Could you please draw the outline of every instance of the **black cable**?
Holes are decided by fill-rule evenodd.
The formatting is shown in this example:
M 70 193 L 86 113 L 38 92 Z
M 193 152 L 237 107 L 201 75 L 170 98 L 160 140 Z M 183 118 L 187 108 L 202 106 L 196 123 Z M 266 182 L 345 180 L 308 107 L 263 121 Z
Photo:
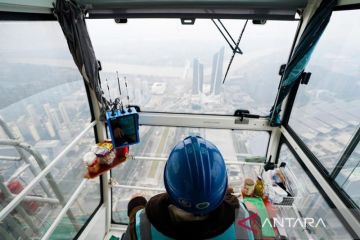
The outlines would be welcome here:
M 211 19 L 216 27 L 224 38 L 228 44 L 230 48 L 234 51 L 234 49 L 232 45 L 228 40 L 227 38 L 222 31 L 215 21 L 214 19 Z M 235 42 L 234 43 L 235 45 Z
M 220 19 L 217 19 L 218 21 L 221 25 L 232 41 L 235 46 L 236 46 L 236 42 L 235 41 L 232 37 L 230 33 L 228 32 L 226 28 L 223 24 Z M 242 53 L 242 52 L 240 48 L 238 46 L 237 48 L 235 47 L 237 53 L 243 54 Z M 234 51 L 234 48 L 231 49 Z
M 231 58 L 228 66 L 223 80 L 223 84 L 224 84 L 228 73 L 234 58 L 235 54 L 236 54 L 236 50 L 238 47 L 242 37 L 245 29 L 247 25 L 248 21 L 248 18 L 245 23 L 241 33 L 240 34 L 239 38 L 233 51 L 233 54 Z

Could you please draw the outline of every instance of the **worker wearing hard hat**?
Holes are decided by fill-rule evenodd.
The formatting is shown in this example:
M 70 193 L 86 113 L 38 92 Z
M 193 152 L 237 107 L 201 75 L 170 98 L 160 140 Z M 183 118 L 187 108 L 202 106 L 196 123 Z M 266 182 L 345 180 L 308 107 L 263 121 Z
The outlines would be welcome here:
M 231 192 L 228 188 L 228 181 L 225 163 L 223 158 L 217 147 L 210 142 L 200 137 L 190 136 L 179 142 L 172 151 L 169 157 L 164 170 L 164 181 L 166 192 L 152 197 L 148 202 L 143 196 L 136 196 L 128 203 L 128 214 L 130 222 L 127 230 L 121 239 L 162 239 L 212 239 L 216 240 L 243 239 L 257 239 L 261 233 L 260 227 L 256 223 L 249 221 L 247 229 L 236 224 L 250 215 L 247 209 Z M 257 231 L 252 231 L 255 227 Z

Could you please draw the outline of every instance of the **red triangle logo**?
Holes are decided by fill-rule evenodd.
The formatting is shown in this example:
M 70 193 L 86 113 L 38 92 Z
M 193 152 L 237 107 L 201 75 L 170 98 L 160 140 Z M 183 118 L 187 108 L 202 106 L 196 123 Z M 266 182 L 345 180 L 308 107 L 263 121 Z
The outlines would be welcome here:
M 256 220 L 257 214 L 254 214 L 250 215 L 250 216 L 240 220 L 237 223 L 238 225 L 248 230 L 251 230 L 255 235 L 257 231 L 255 231 L 257 230 L 250 227 L 247 224 L 246 226 L 246 221 L 252 220 Z M 250 226 L 252 225 L 250 224 L 249 224 Z

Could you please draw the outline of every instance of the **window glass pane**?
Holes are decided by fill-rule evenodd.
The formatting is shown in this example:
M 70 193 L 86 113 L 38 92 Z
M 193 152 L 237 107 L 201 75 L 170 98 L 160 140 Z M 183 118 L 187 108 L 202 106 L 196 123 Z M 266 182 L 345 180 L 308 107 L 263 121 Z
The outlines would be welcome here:
M 41 194 L 41 186 L 37 184 L 31 194 L 27 195 L 24 201 L 1 222 L 0 227 L 6 229 L 9 235 L 19 239 L 18 236 L 27 236 L 23 239 L 41 239 L 47 231 L 59 214 L 62 208 L 55 197 L 45 198 L 46 194 Z M 101 196 L 99 195 L 100 189 L 99 178 L 86 182 L 81 193 L 76 199 L 70 209 L 73 217 L 71 221 L 66 213 L 49 239 L 73 239 L 79 230 L 99 205 Z M 4 236 L 0 234 L 1 238 Z
M 243 55 L 236 55 L 225 84 L 222 83 L 232 52 L 225 40 L 210 19 L 196 19 L 195 25 L 182 25 L 179 19 L 129 19 L 127 24 L 117 24 L 112 20 L 87 20 L 87 24 L 97 56 L 102 62 L 103 71 L 101 71 L 102 79 L 108 79 L 112 99 L 119 95 L 115 72 L 119 70 L 120 78 L 127 77 L 129 84 L 130 103 L 138 105 L 143 111 L 184 112 L 224 114 L 233 115 L 236 109 L 247 109 L 254 113 L 264 115 L 268 113 L 275 98 L 280 78 L 278 72 L 280 65 L 287 61 L 298 22 L 294 21 L 269 21 L 264 25 L 255 25 L 249 22 L 242 38 L 240 45 Z M 232 35 L 237 39 L 246 20 L 223 20 L 224 24 Z M 106 96 L 109 97 L 106 89 Z
M 5 218 L 5 222 L 9 221 L 13 218 L 16 219 L 26 235 L 30 238 L 41 238 L 46 232 L 59 214 L 63 207 L 74 193 L 84 178 L 85 168 L 82 159 L 85 153 L 89 151 L 89 146 L 94 145 L 94 134 L 91 128 L 88 133 L 82 137 L 79 141 L 54 167 L 50 172 L 51 176 L 54 181 L 48 181 L 46 177 L 42 182 L 43 185 L 37 184 L 19 205 L 14 212 Z M 75 201 L 71 209 L 73 220 L 69 220 L 69 215 L 65 215 L 54 233 L 54 239 L 71 239 L 72 237 L 63 238 L 64 234 L 68 234 L 68 236 L 75 236 L 78 231 L 100 203 L 101 194 L 100 196 L 99 178 L 86 183 L 79 196 Z M 3 181 L 3 176 L 0 176 L 0 189 L 2 193 L 8 189 L 8 192 L 15 195 L 21 192 L 29 183 L 33 179 L 33 175 L 27 166 L 22 172 L 16 171 L 21 173 L 14 178 L 15 172 L 9 181 Z M 7 202 L 13 198 L 10 194 L 2 195 L 0 202 L 0 210 L 6 207 Z M 9 226 L 9 233 L 16 236 L 18 230 Z
M 0 22 L 0 127 L 0 139 L 14 138 L 40 154 L 41 158 L 32 156 L 26 152 L 5 144 L 0 145 L 0 184 L 1 190 L 0 209 L 2 209 L 34 179 L 42 169 L 52 162 L 65 147 L 90 123 L 91 116 L 83 80 L 74 63 L 61 29 L 57 21 L 43 22 L 9 22 Z M 27 237 L 22 236 L 21 239 L 40 239 L 57 217 L 63 206 L 68 201 L 83 179 L 85 169 L 81 159 L 95 141 L 93 129 L 90 129 L 59 161 L 50 171 L 53 179 L 44 179 L 33 188 L 18 207 L 5 218 L 6 226 L 10 235 L 18 239 L 19 231 Z M 95 194 L 92 200 L 87 200 L 88 207 L 82 207 L 83 212 L 75 211 L 74 216 L 79 229 L 84 221 L 100 202 L 100 190 L 89 187 L 82 194 Z M 84 204 L 84 200 L 80 197 L 75 204 Z
M 51 161 L 73 138 L 79 134 L 90 121 L 91 117 L 86 94 L 82 78 L 76 67 L 70 54 L 60 26 L 57 22 L 0 22 L 0 29 L 0 51 L 1 55 L 0 60 L 0 116 L 14 135 L 19 139 L 33 146 L 42 153 L 47 162 Z M 8 138 L 1 130 L 1 138 Z
M 339 11 L 333 12 L 332 18 L 315 49 L 311 60 L 306 70 L 312 73 L 310 81 L 308 85 L 301 85 L 294 104 L 290 120 L 290 125 L 292 127 L 329 172 L 333 170 L 347 144 L 359 125 L 360 113 L 360 44 L 360 31 L 358 24 L 360 21 L 360 10 L 352 10 L 350 11 Z
M 287 219 L 293 218 L 298 219 L 310 219 L 314 220 L 314 224 L 308 225 L 306 226 L 306 230 L 298 224 L 290 224 L 290 228 L 287 224 L 282 230 L 285 231 L 289 239 L 352 239 L 352 238 L 335 214 L 336 209 L 331 209 L 316 187 L 296 159 L 287 146 L 284 143 L 281 147 L 279 158 L 279 162 L 286 162 L 286 168 L 291 171 L 295 179 L 297 194 L 294 198 L 293 204 L 290 208 L 287 206 L 277 205 L 277 211 L 280 217 Z
M 127 223 L 128 219 L 127 214 L 127 204 L 132 194 L 143 191 L 147 198 L 164 191 L 163 174 L 165 163 L 172 149 L 179 141 L 192 134 L 201 136 L 215 144 L 218 148 L 227 162 L 231 162 L 227 166 L 229 181 L 229 185 L 239 190 L 243 183 L 244 178 L 249 177 L 255 179 L 261 170 L 260 168 L 261 164 L 250 164 L 246 162 L 253 161 L 264 162 L 269 139 L 269 132 L 249 131 L 209 129 L 186 128 L 176 127 L 160 127 L 140 126 L 141 141 L 140 144 L 131 147 L 130 152 L 136 158 L 127 162 L 112 170 L 112 175 L 118 183 L 125 186 L 113 188 L 113 221 L 118 222 Z M 155 190 L 137 190 L 136 187 L 146 187 L 155 188 Z
M 352 199 L 357 205 L 359 208 L 360 206 L 360 193 L 359 189 L 360 177 L 360 144 L 358 144 L 337 177 L 336 176 L 336 180 L 339 185 Z
M 80 194 L 73 204 L 71 208 L 70 208 L 74 215 L 76 220 L 77 228 L 75 226 L 66 215 L 61 221 L 57 228 L 55 230 L 50 239 L 74 239 L 80 228 L 84 224 L 99 205 L 100 199 L 101 197 L 99 193 L 100 191 L 100 183 L 99 178 L 94 179 L 96 180 L 87 181 L 83 189 L 85 189 Z

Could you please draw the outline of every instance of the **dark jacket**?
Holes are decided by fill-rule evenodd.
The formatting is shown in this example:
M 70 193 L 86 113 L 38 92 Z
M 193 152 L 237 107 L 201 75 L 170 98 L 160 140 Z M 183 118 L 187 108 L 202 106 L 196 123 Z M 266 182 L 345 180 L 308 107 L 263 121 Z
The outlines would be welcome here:
M 210 213 L 208 217 L 201 221 L 185 222 L 175 222 L 171 219 L 168 208 L 171 202 L 167 193 L 162 193 L 153 197 L 147 202 L 144 197 L 137 197 L 131 200 L 128 205 L 128 214 L 130 222 L 127 230 L 124 234 L 122 240 L 132 239 L 136 239 L 135 226 L 135 215 L 138 210 L 145 208 L 145 210 L 147 217 L 151 223 L 158 231 L 171 238 L 176 239 L 205 239 L 214 237 L 224 232 L 234 223 L 235 217 L 235 209 L 239 207 L 239 202 L 237 198 L 229 193 L 225 197 L 224 201 L 217 209 Z M 252 223 L 252 226 L 259 230 L 259 224 Z M 255 221 L 259 223 L 261 221 Z

